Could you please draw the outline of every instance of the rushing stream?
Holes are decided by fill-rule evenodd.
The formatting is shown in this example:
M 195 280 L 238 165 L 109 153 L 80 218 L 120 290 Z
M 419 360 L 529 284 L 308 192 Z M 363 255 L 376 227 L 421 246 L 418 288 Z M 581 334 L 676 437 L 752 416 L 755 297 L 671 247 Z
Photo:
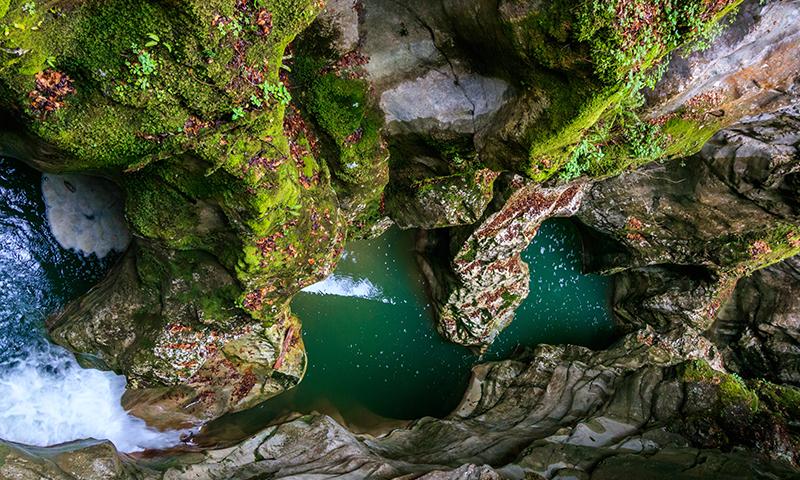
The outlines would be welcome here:
M 234 438 L 255 432 L 256 428 L 292 411 L 306 412 L 321 411 L 338 417 L 354 428 L 366 431 L 386 423 L 384 419 L 412 419 L 424 416 L 444 416 L 457 405 L 467 384 L 471 367 L 480 360 L 465 348 L 443 341 L 434 328 L 433 319 L 413 253 L 413 233 L 393 229 L 376 240 L 351 242 L 334 275 L 300 293 L 292 304 L 293 311 L 302 319 L 309 364 L 305 378 L 298 387 L 250 411 L 230 416 L 206 429 L 207 437 Z M 531 270 L 531 292 L 518 311 L 516 319 L 498 338 L 481 360 L 486 361 L 507 357 L 517 345 L 554 344 L 570 343 L 603 348 L 613 339 L 613 324 L 610 312 L 610 278 L 581 274 L 580 241 L 575 228 L 567 219 L 547 221 L 523 255 Z
M 44 329 L 44 318 L 87 290 L 103 277 L 116 257 L 108 251 L 125 247 L 127 234 L 121 219 L 113 210 L 108 191 L 99 184 L 86 183 L 85 177 L 43 177 L 50 207 L 46 209 L 42 193 L 43 175 L 16 161 L 0 158 L 0 438 L 33 445 L 46 446 L 84 438 L 111 439 L 120 450 L 129 451 L 168 446 L 177 442 L 177 434 L 162 434 L 148 429 L 142 421 L 127 414 L 119 404 L 125 385 L 124 378 L 113 373 L 81 368 L 70 353 L 46 341 Z M 78 253 L 78 249 L 94 252 L 89 255 Z

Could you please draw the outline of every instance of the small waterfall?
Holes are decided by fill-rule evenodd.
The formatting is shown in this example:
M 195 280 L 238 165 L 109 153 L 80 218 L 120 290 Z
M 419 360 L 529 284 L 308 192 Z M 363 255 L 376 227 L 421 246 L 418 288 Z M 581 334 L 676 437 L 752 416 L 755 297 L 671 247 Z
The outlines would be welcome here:
M 81 368 L 71 353 L 46 341 L 43 326 L 44 318 L 87 290 L 104 276 L 115 259 L 111 251 L 124 252 L 130 237 L 123 217 L 121 197 L 108 181 L 76 175 L 42 175 L 18 162 L 0 157 L 0 438 L 29 445 L 46 446 L 88 438 L 111 440 L 119 450 L 127 452 L 173 446 L 179 442 L 180 432 L 159 432 L 147 427 L 143 421 L 128 414 L 122 407 L 120 401 L 125 389 L 125 378 L 114 373 Z
M 385 303 L 393 304 L 394 300 L 385 297 L 381 288 L 375 285 L 366 278 L 354 278 L 346 275 L 334 274 L 328 277 L 324 280 L 304 288 L 303 292 L 321 295 L 328 295 L 366 299 L 379 301 Z
M 42 344 L 26 357 L 5 362 L 0 367 L 0 438 L 29 445 L 50 446 L 78 439 L 109 439 L 121 451 L 127 452 L 170 447 L 180 442 L 180 432 L 159 432 L 147 427 L 144 421 L 128 414 L 120 405 L 120 400 L 125 388 L 125 378 L 112 373 L 81 368 L 71 354 L 58 347 Z

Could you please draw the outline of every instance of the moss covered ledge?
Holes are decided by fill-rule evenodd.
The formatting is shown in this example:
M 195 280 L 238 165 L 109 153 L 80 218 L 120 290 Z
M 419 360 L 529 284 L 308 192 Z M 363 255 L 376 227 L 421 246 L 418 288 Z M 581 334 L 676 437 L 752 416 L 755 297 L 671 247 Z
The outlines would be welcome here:
M 459 32 L 463 40 L 484 54 L 487 62 L 496 65 L 497 48 L 486 48 L 490 39 L 502 34 L 501 67 L 521 86 L 521 98 L 504 108 L 491 132 L 485 135 L 482 153 L 500 164 L 539 182 L 558 176 L 567 181 L 584 174 L 596 177 L 611 175 L 670 154 L 693 154 L 704 142 L 696 144 L 693 151 L 672 145 L 684 139 L 665 135 L 660 124 L 645 117 L 640 91 L 655 84 L 664 71 L 663 61 L 678 48 L 704 48 L 720 30 L 720 20 L 735 10 L 741 2 L 737 0 L 714 2 L 695 0 L 668 2 L 645 0 L 607 2 L 594 0 L 577 2 L 550 2 L 547 6 L 524 1 L 499 7 L 494 27 L 473 19 L 461 20 Z
M 321 159 L 310 128 L 292 101 L 292 95 L 281 74 L 289 43 L 312 22 L 323 6 L 316 0 L 225 0 L 155 3 L 142 0 L 113 0 L 106 2 L 56 2 L 12 1 L 0 11 L 0 107 L 21 119 L 33 140 L 53 154 L 28 160 L 48 171 L 92 171 L 114 179 L 126 193 L 126 215 L 134 231 L 134 245 L 107 280 L 50 321 L 53 339 L 79 353 L 86 362 L 126 374 L 131 384 L 125 406 L 159 427 L 182 427 L 254 405 L 296 384 L 304 376 L 305 360 L 299 322 L 288 310 L 290 298 L 303 287 L 330 274 L 347 235 L 347 219 L 342 215 L 327 165 Z

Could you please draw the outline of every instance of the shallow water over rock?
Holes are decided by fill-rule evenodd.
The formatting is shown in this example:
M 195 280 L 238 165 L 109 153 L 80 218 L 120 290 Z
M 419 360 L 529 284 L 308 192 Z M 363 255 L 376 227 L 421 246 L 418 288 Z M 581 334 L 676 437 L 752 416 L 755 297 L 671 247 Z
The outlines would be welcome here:
M 121 451 L 129 451 L 166 446 L 177 443 L 177 434 L 162 434 L 148 429 L 142 421 L 126 414 L 119 402 L 125 386 L 125 378 L 112 373 L 81 368 L 70 353 L 47 342 L 43 324 L 46 317 L 86 291 L 103 277 L 115 259 L 114 255 L 99 257 L 95 254 L 85 254 L 63 248 L 53 235 L 45 219 L 45 205 L 41 191 L 42 175 L 17 161 L 0 158 L 0 438 L 40 446 L 51 445 L 84 438 L 111 439 Z M 92 242 L 93 251 L 107 254 L 110 250 L 99 238 Z M 52 197 L 59 207 L 76 211 L 65 198 Z M 114 214 L 96 206 L 90 209 L 98 217 Z M 90 238 L 91 224 L 81 229 L 85 238 Z M 92 203 L 90 195 L 82 197 L 83 208 Z M 88 179 L 76 177 L 84 188 L 92 182 Z M 62 181 L 61 177 L 52 177 L 51 181 Z
M 124 219 L 123 204 L 119 194 L 108 181 L 80 175 L 66 175 L 44 174 L 42 178 L 42 193 L 47 209 L 47 222 L 54 237 L 63 248 L 78 251 L 87 256 L 93 254 L 102 259 L 112 251 L 123 252 L 131 239 Z

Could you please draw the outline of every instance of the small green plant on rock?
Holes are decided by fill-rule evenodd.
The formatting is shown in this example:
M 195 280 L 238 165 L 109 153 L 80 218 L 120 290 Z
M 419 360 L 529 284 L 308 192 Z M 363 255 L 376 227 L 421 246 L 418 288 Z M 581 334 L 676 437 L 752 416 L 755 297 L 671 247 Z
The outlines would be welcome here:
M 147 33 L 148 41 L 145 43 L 145 47 L 154 47 L 160 45 L 164 46 L 168 52 L 172 53 L 172 47 L 171 43 L 166 42 L 162 42 L 159 36 L 153 33 Z
M 33 1 L 29 1 L 25 3 L 24 3 L 22 7 L 22 11 L 32 16 L 36 14 L 36 3 Z
M 242 24 L 236 19 L 232 19 L 227 22 L 221 22 L 216 25 L 221 35 L 225 36 L 231 33 L 234 37 L 238 37 L 242 32 L 244 28 Z
M 146 50 L 140 49 L 134 43 L 131 47 L 136 57 L 136 61 L 132 62 L 126 61 L 129 71 L 134 78 L 134 82 L 139 89 L 144 90 L 150 88 L 150 81 L 152 76 L 156 75 L 157 71 L 157 62 L 153 56 Z
M 231 118 L 234 122 L 244 117 L 246 113 L 243 107 L 234 107 L 231 112 L 232 114 Z
M 585 172 L 585 165 L 599 163 L 604 157 L 604 153 L 600 147 L 587 139 L 583 139 L 573 150 L 568 161 L 559 175 L 562 180 L 569 181 L 579 177 Z
M 644 122 L 638 121 L 633 124 L 628 126 L 625 131 L 625 137 L 630 154 L 637 159 L 652 160 L 659 158 L 664 154 L 664 149 L 658 136 L 661 130 L 657 126 Z
M 290 103 L 292 98 L 290 93 L 284 84 L 279 81 L 276 85 L 266 81 L 260 85 L 265 97 L 272 97 L 282 105 L 286 106 Z

